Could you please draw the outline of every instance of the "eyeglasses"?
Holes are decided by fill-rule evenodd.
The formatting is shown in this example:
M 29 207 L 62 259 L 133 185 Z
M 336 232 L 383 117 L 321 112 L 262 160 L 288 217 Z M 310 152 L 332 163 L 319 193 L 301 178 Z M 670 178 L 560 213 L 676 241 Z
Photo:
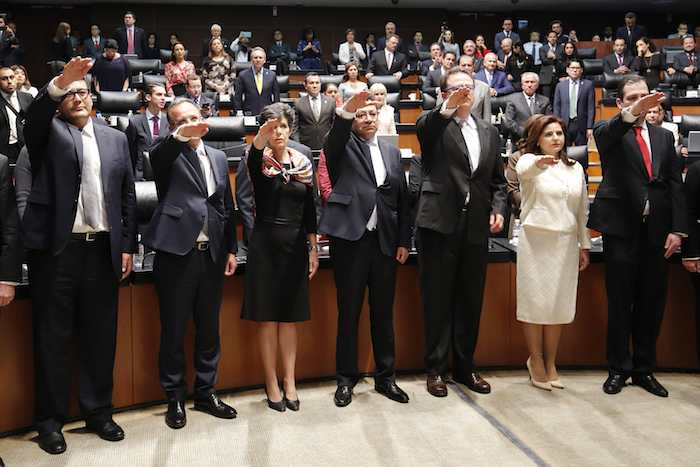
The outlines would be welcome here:
M 67 92 L 62 98 L 62 100 L 71 99 L 76 95 L 82 100 L 86 99 L 89 95 L 90 94 L 88 90 L 86 89 L 75 89 L 77 90 L 72 90 Z
M 469 91 L 474 90 L 474 85 L 470 84 L 466 84 L 468 85 L 454 86 L 453 86 L 446 88 L 444 92 L 451 92 L 460 90 L 465 88 L 471 90 Z

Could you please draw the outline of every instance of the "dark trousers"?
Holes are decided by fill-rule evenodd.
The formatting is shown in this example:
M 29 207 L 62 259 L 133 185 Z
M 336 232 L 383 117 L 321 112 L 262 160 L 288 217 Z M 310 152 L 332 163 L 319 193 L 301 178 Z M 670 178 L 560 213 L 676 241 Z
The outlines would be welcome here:
M 586 123 L 583 119 L 578 118 L 574 119 L 569 119 L 567 123 L 567 139 L 570 145 L 574 145 L 578 146 L 587 144 Z
M 212 260 L 210 252 L 193 249 L 187 254 L 183 256 L 157 251 L 154 263 L 154 282 L 159 299 L 161 326 L 161 337 L 159 359 L 160 382 L 169 400 L 184 400 L 187 395 L 187 387 L 185 375 L 184 339 L 189 319 L 193 319 L 195 327 L 195 348 L 194 363 L 196 375 L 194 388 L 196 399 L 204 399 L 213 392 L 217 379 L 217 370 L 220 357 L 219 312 L 221 304 L 225 262 L 223 258 L 216 262 Z
M 611 371 L 627 375 L 651 373 L 655 367 L 656 353 L 656 341 L 659 334 L 666 301 L 668 276 L 668 261 L 663 257 L 664 251 L 662 247 L 649 245 L 647 239 L 647 224 L 641 224 L 636 238 L 625 238 L 603 235 L 606 270 L 605 276 L 608 304 L 607 355 L 609 367 Z M 630 339 L 634 350 L 630 352 Z
M 368 232 L 358 241 L 349 241 L 336 238 L 330 238 L 330 249 L 337 292 L 338 319 L 336 353 L 337 384 L 354 386 L 359 376 L 358 363 L 358 326 L 365 295 L 365 288 L 369 288 L 369 301 L 372 344 L 376 368 L 375 381 L 379 385 L 394 380 L 395 366 L 395 357 L 393 311 L 397 262 L 394 257 L 385 256 L 381 251 L 377 233 Z
M 466 216 L 462 215 L 454 234 L 446 235 L 429 229 L 419 228 L 421 248 L 419 255 L 420 276 L 424 311 L 425 337 L 425 360 L 426 370 L 429 375 L 444 375 L 448 369 L 448 356 L 451 343 L 453 354 L 453 375 L 457 378 L 462 378 L 474 370 L 473 356 L 477 343 L 488 259 L 488 243 L 472 244 L 467 242 L 467 230 L 464 224 Z
M 22 146 L 18 143 L 14 143 L 16 144 L 8 144 L 7 149 L 7 154 L 5 154 L 8 158 L 10 163 L 12 164 L 16 163 L 17 160 Z
M 695 311 L 696 309 L 695 318 L 696 340 L 696 350 L 699 363 L 700 361 L 700 274 L 696 273 L 689 273 L 691 280 L 695 293 Z
M 71 362 L 73 354 L 72 339 L 75 330 L 78 334 L 76 353 L 80 370 L 79 402 L 82 414 L 89 420 L 101 421 L 111 419 L 112 406 L 113 370 L 115 357 L 118 299 L 118 280 L 114 273 L 110 252 L 110 238 L 106 235 L 93 242 L 71 240 L 63 251 L 55 256 L 47 251 L 31 251 L 28 255 L 33 312 L 36 384 L 36 427 L 39 434 L 60 430 L 68 415 L 69 394 L 73 374 Z

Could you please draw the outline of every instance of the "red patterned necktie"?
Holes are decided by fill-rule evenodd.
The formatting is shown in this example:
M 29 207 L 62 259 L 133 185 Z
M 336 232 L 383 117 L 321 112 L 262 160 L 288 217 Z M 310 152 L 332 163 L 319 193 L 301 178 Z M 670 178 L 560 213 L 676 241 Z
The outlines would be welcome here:
M 638 145 L 643 157 L 643 161 L 650 180 L 653 176 L 651 157 L 650 153 L 649 148 L 646 143 L 642 136 L 642 127 L 635 127 L 636 138 Z

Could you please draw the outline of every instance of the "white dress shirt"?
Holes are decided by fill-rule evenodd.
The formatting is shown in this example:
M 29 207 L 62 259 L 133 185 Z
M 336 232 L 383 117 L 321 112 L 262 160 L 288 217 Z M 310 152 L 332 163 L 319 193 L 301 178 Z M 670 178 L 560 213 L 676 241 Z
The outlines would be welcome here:
M 528 42 L 523 44 L 523 48 L 527 54 L 533 57 L 533 62 L 536 66 L 541 64 L 541 60 L 540 56 L 539 51 L 543 44 L 539 42 Z
M 378 144 L 377 136 L 374 136 L 371 140 L 367 141 L 370 151 L 371 159 L 377 187 L 383 185 L 386 179 L 386 170 Z M 371 231 L 375 230 L 377 225 L 377 208 L 375 203 L 375 205 L 368 221 L 366 228 Z
M 215 181 L 211 162 L 205 150 L 204 143 L 200 140 L 199 146 L 197 147 L 196 151 L 198 158 L 205 180 L 207 191 L 207 197 L 211 196 L 215 190 Z M 202 229 L 196 241 L 201 242 L 209 240 L 208 233 L 208 219 L 205 218 Z
M 18 141 L 16 119 L 16 114 L 9 109 L 5 109 L 7 115 L 9 127 L 9 139 L 8 144 L 16 144 Z M 11 104 L 14 109 L 20 112 L 21 108 L 18 99 L 16 90 L 11 95 L 4 92 L 2 92 L 2 96 L 5 100 Z
M 384 49 L 385 53 L 386 60 L 387 64 L 387 68 L 390 72 L 391 67 L 393 63 L 394 55 L 395 54 L 391 52 L 387 49 Z
M 447 109 L 447 101 L 444 101 L 440 113 L 445 118 L 454 118 L 457 123 L 460 127 L 464 140 L 468 150 L 472 175 L 477 169 L 479 164 L 481 153 L 481 148 L 479 135 L 475 119 L 470 115 L 466 120 L 458 119 L 455 115 L 457 108 L 453 109 Z

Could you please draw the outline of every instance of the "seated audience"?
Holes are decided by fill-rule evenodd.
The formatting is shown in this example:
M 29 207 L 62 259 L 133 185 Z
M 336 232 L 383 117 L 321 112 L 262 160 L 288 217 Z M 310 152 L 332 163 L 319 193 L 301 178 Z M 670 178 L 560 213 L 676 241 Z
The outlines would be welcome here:
M 101 34 L 101 31 L 98 24 L 92 24 L 90 27 L 90 37 L 86 38 L 84 42 L 84 55 L 92 58 L 96 60 L 101 56 L 104 51 L 105 39 Z
M 533 65 L 538 68 L 542 63 L 541 57 L 539 52 L 543 45 L 540 41 L 540 33 L 536 31 L 530 32 L 530 41 L 523 44 L 523 49 L 532 59 Z
M 195 74 L 195 68 L 193 64 L 185 59 L 185 46 L 181 43 L 176 43 L 172 48 L 172 60 L 165 65 L 166 89 L 169 96 L 181 96 L 184 94 L 188 76 Z
M 604 72 L 618 74 L 626 74 L 630 72 L 634 58 L 626 49 L 626 41 L 622 38 L 616 38 L 613 44 L 613 53 L 607 56 L 603 60 L 603 68 Z
M 118 44 L 118 53 L 123 54 L 137 55 L 140 58 L 144 58 L 144 54 L 146 47 L 146 35 L 143 29 L 136 26 L 136 15 L 131 11 L 126 11 L 123 17 L 123 26 L 116 29 L 114 37 Z
M 687 35 L 683 39 L 682 45 L 684 53 L 680 53 L 675 56 L 672 68 L 668 72 L 673 73 L 677 72 L 684 73 L 689 79 L 689 84 L 692 86 L 696 86 L 700 85 L 700 80 L 698 72 L 698 68 L 700 65 L 700 56 L 696 49 L 696 40 L 693 36 Z
M 269 51 L 269 61 L 271 65 L 275 65 L 275 71 L 281 74 L 287 74 L 292 57 L 293 51 L 290 45 L 284 41 L 283 35 L 280 29 L 275 29 L 273 33 L 273 42 Z
M 202 65 L 202 78 L 204 82 L 206 90 L 214 92 L 218 94 L 234 94 L 234 89 L 235 71 L 233 68 L 233 59 L 226 53 L 223 41 L 219 38 L 215 38 L 211 40 L 209 52 Z
M 688 151 L 687 147 L 683 146 L 679 131 L 678 124 L 665 120 L 665 110 L 659 105 L 656 106 L 650 108 L 645 115 L 645 119 L 648 124 L 664 128 L 670 131 L 674 137 L 674 144 L 676 148 L 676 152 L 680 155 L 686 157 L 688 156 Z
M 279 102 L 279 88 L 276 73 L 263 67 L 266 61 L 266 57 L 265 50 L 260 47 L 256 47 L 251 50 L 252 67 L 240 72 L 237 81 L 236 92 L 234 95 L 234 108 L 243 112 L 247 115 L 258 115 L 265 106 L 275 102 Z
M 353 28 L 349 28 L 345 32 L 346 41 L 340 44 L 338 51 L 338 57 L 341 64 L 345 65 L 351 62 L 356 62 L 358 63 L 366 59 L 367 57 L 363 49 L 362 45 L 355 41 L 356 32 Z
M 146 108 L 145 112 L 132 115 L 129 119 L 129 124 L 125 131 L 129 144 L 129 148 L 135 180 L 144 180 L 144 155 L 158 138 L 169 135 L 169 125 L 165 111 L 165 103 L 166 91 L 164 86 L 158 85 L 149 85 L 144 92 L 144 99 L 146 103 Z
M 429 52 L 429 46 L 423 43 L 423 35 L 421 31 L 416 31 L 413 37 L 413 42 L 406 47 L 406 53 L 411 64 L 420 62 L 420 52 Z
M 686 35 L 687 35 L 689 30 L 688 25 L 686 22 L 680 22 L 677 28 L 677 32 L 672 34 L 670 34 L 666 37 L 669 39 L 678 39 L 682 38 Z
M 454 52 L 456 58 L 460 57 L 460 50 L 459 43 L 455 39 L 452 31 L 448 29 L 445 29 L 438 40 L 438 42 L 441 46 L 444 53 L 450 51 Z
M 61 21 L 57 27 L 56 32 L 49 45 L 47 56 L 49 62 L 54 61 L 66 63 L 73 57 L 73 49 L 70 38 L 70 24 Z
M 316 37 L 314 29 L 309 27 L 309 28 L 304 29 L 301 40 L 298 42 L 296 52 L 298 57 L 297 64 L 301 70 L 321 70 L 321 59 L 322 55 L 320 42 Z
M 203 88 L 201 79 L 197 74 L 192 74 L 187 77 L 186 92 L 184 96 L 192 102 L 200 111 L 202 118 L 207 118 L 211 116 L 216 116 L 218 112 L 215 101 L 202 93 Z
M 596 34 L 594 34 L 591 39 L 592 42 L 601 42 L 601 38 L 600 35 Z
M 475 79 L 486 83 L 490 89 L 490 95 L 493 97 L 506 95 L 513 92 L 513 88 L 505 73 L 497 69 L 497 57 L 495 53 L 488 53 L 484 59 L 483 68 L 475 74 Z
M 602 41 L 605 42 L 614 42 L 614 38 L 613 28 L 610 26 L 605 26 L 603 30 Z
M 567 67 L 567 77 L 558 83 L 555 90 L 553 113 L 565 122 L 567 134 L 567 142 L 572 145 L 585 145 L 592 135 L 595 112 L 595 106 L 594 87 L 592 82 L 581 78 L 583 71 L 580 61 L 571 59 Z
M 490 124 L 491 120 L 490 87 L 485 83 L 475 79 L 475 57 L 467 55 L 462 55 L 459 60 L 459 69 L 466 73 L 472 78 L 474 85 L 474 95 L 471 110 L 471 114 L 475 117 L 484 120 Z M 438 99 L 442 99 L 442 95 L 439 95 Z
M 332 125 L 335 115 L 336 101 L 321 94 L 321 83 L 319 75 L 312 71 L 305 76 L 304 87 L 306 91 L 306 95 L 297 100 L 294 107 L 297 115 L 297 125 L 296 140 L 314 150 L 318 150 L 322 149 L 327 135 Z
M 369 79 L 376 74 L 380 76 L 392 75 L 398 79 L 401 79 L 406 70 L 407 65 L 406 56 L 398 51 L 399 41 L 398 36 L 394 35 L 388 38 L 385 48 L 377 51 L 371 57 L 368 71 L 365 76 Z
M 567 70 L 569 63 L 573 60 L 578 60 L 577 56 L 577 52 L 576 45 L 571 42 L 566 42 L 563 46 L 561 53 L 558 57 L 555 66 L 555 75 L 559 81 L 565 80 L 568 76 Z
M 387 91 L 386 87 L 380 83 L 374 83 L 369 90 L 371 100 L 372 100 L 377 108 L 377 128 L 376 135 L 396 135 L 397 133 L 395 122 L 395 109 L 386 103 Z
M 510 38 L 512 42 L 510 43 L 520 42 L 520 38 L 518 33 L 513 32 L 513 22 L 511 18 L 507 18 L 503 20 L 502 26 L 502 30 L 495 35 L 494 40 L 494 52 L 498 53 L 501 51 L 502 43 L 503 39 Z
M 569 41 L 575 43 L 573 44 L 577 44 L 579 41 L 575 30 L 571 30 L 569 33 Z
M 477 35 L 475 39 L 476 49 L 476 57 L 479 59 L 483 59 L 487 54 L 492 51 L 486 47 L 485 39 L 483 35 Z
M 523 50 L 522 45 L 517 41 L 513 46 L 513 51 L 511 55 L 505 63 L 505 70 L 507 77 L 512 83 L 515 90 L 520 90 L 520 83 L 522 74 L 533 69 L 532 58 Z
M 244 35 L 242 30 L 241 33 L 231 44 L 230 49 L 235 62 L 240 63 L 247 63 L 251 62 L 251 56 L 252 50 L 250 47 L 250 38 Z
M 442 49 L 439 43 L 436 42 L 430 45 L 430 59 L 424 60 L 421 64 L 421 75 L 427 76 L 429 72 L 441 68 L 442 64 Z
M 537 114 L 552 114 L 552 107 L 550 101 L 547 97 L 537 93 L 539 82 L 539 78 L 537 74 L 532 72 L 525 72 L 522 76 L 522 92 L 518 92 L 511 94 L 506 98 L 507 103 L 503 122 L 503 126 L 509 130 L 511 137 L 515 142 L 524 136 L 525 125 L 529 118 Z
M 338 89 L 342 101 L 346 101 L 354 95 L 362 91 L 367 90 L 367 84 L 359 79 L 359 66 L 357 62 L 352 62 L 347 64 L 341 83 Z
M 336 104 L 336 108 L 341 107 L 343 102 L 337 85 L 331 82 L 327 82 L 323 87 L 323 93 L 328 97 L 333 99 Z
M 468 56 L 474 58 L 474 66 L 476 71 L 480 71 L 483 60 L 484 59 L 478 58 L 477 59 L 476 52 L 477 51 L 475 42 L 469 39 L 464 42 L 462 50 L 462 54 L 460 55 L 460 59 L 464 56 Z
M 631 65 L 631 70 L 644 77 L 650 90 L 655 89 L 659 83 L 661 71 L 665 68 L 663 57 L 660 53 L 656 52 L 654 44 L 647 38 L 643 37 L 636 42 L 637 55 L 634 59 Z
M 443 54 L 442 65 L 438 68 L 429 72 L 423 81 L 422 92 L 436 98 L 440 91 L 440 83 L 443 75 L 453 67 L 455 66 L 456 61 L 456 57 L 453 51 L 447 51 Z
M 647 36 L 646 29 L 642 26 L 637 25 L 637 18 L 635 12 L 629 12 L 625 14 L 625 25 L 618 28 L 615 35 L 615 38 L 620 38 L 625 39 L 627 50 L 633 50 L 637 41 L 641 38 Z
M 500 47 L 497 53 L 498 61 L 498 68 L 501 70 L 505 70 L 506 63 L 512 55 L 513 44 L 513 40 L 509 38 L 503 38 L 500 44 Z
M 113 39 L 108 39 L 105 44 L 103 53 L 95 63 L 92 72 L 94 85 L 96 92 L 105 91 L 126 91 L 129 86 L 129 73 L 127 61 L 117 52 L 118 46 L 117 42 Z
M 219 24 L 213 23 L 210 28 L 210 33 L 209 37 L 205 38 L 202 43 L 202 51 L 201 55 L 203 58 L 208 56 L 210 49 L 210 43 L 215 39 L 219 39 L 224 49 L 224 50 L 228 51 L 230 47 L 230 41 L 222 36 L 222 28 Z
M 143 59 L 150 59 L 154 60 L 156 59 L 160 59 L 160 47 L 158 37 L 155 33 L 152 32 L 148 34 L 147 39 L 146 47 L 143 54 Z
M 181 42 L 177 33 L 173 32 L 172 31 L 169 35 L 169 48 L 172 49 L 172 47 L 176 44 Z
M 38 92 L 37 88 L 32 86 L 26 68 L 22 65 L 12 65 L 10 68 L 14 71 L 15 75 L 15 84 L 18 91 L 28 93 L 35 97 L 37 96 Z

